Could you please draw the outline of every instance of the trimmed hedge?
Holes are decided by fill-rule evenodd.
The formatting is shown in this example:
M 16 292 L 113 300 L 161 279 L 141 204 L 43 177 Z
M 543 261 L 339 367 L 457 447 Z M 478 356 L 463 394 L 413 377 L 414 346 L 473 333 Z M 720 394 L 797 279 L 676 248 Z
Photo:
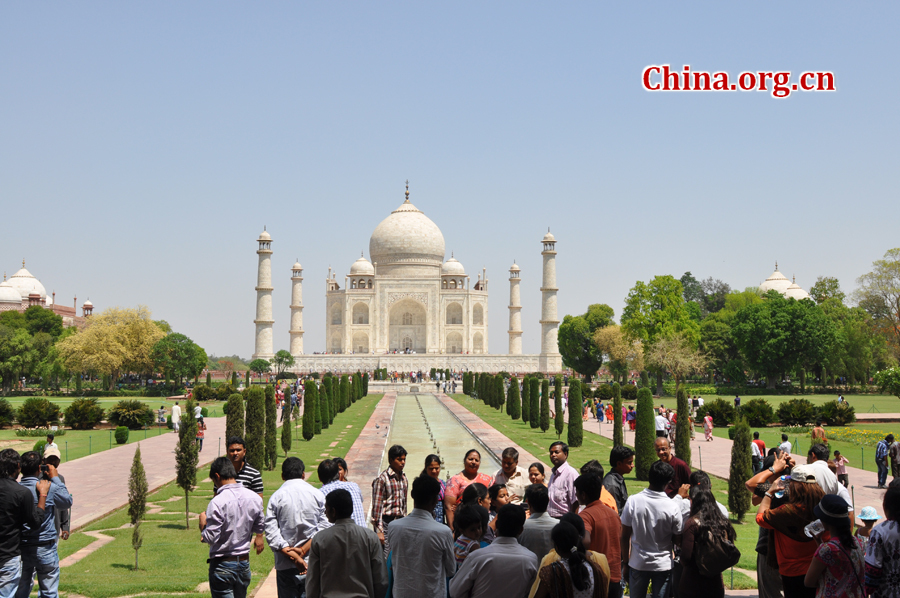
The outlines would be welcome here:
M 124 426 L 120 426 L 116 428 L 114 435 L 117 444 L 126 444 L 128 440 L 129 436 L 129 429 Z
M 96 398 L 77 398 L 65 409 L 65 424 L 74 430 L 87 430 L 92 429 L 104 419 L 105 411 L 100 405 Z
M 740 410 L 741 417 L 746 418 L 749 426 L 754 427 L 764 427 L 776 421 L 774 409 L 765 399 L 755 398 L 742 403 Z
M 707 414 L 711 415 L 715 426 L 720 427 L 726 427 L 735 421 L 735 410 L 733 405 L 730 401 L 720 398 L 705 402 L 703 406 L 697 410 L 696 423 L 702 423 L 704 418 Z
M 779 405 L 777 412 L 778 420 L 784 425 L 802 425 L 815 422 L 818 414 L 815 405 L 806 399 L 793 399 Z
M 58 423 L 60 418 L 61 411 L 59 406 L 44 398 L 30 398 L 25 400 L 22 406 L 16 410 L 16 419 L 18 423 L 24 427 L 45 427 L 52 423 Z
M 108 412 L 108 422 L 117 426 L 124 426 L 130 429 L 136 430 L 153 423 L 154 419 L 154 414 L 152 410 L 146 403 L 133 399 L 121 400 L 112 408 Z
M 56 437 L 65 436 L 66 430 L 62 428 L 53 431 L 48 428 L 22 428 L 14 430 L 17 437 L 45 437 L 49 434 L 53 434 Z

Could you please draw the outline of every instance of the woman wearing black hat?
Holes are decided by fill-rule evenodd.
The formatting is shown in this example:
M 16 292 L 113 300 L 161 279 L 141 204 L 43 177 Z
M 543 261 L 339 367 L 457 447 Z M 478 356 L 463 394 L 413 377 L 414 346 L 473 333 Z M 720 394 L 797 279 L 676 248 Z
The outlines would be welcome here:
M 862 543 L 858 538 L 853 537 L 848 512 L 850 507 L 843 498 L 830 494 L 824 496 L 814 512 L 824 526 L 825 530 L 831 537 L 828 541 L 822 541 L 823 533 L 815 538 L 819 544 L 804 581 L 807 587 L 817 589 L 816 597 L 830 597 L 865 598 L 866 592 L 864 587 L 865 575 L 865 564 Z

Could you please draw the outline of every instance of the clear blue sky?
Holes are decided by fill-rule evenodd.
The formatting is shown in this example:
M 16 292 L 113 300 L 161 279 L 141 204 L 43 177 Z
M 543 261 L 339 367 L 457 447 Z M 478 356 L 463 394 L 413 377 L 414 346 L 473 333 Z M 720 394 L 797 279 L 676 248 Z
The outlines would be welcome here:
M 0 195 L 2 202 L 1 267 L 11 275 L 25 257 L 28 267 L 63 304 L 89 297 L 98 308 L 143 304 L 213 353 L 251 355 L 253 344 L 257 236 L 265 224 L 274 238 L 276 349 L 288 347 L 290 265 L 298 258 L 304 266 L 306 352 L 324 349 L 324 278 L 330 264 L 342 280 L 380 220 L 403 201 L 403 181 L 409 178 L 412 201 L 441 227 L 448 246 L 472 276 L 486 266 L 490 284 L 490 352 L 507 351 L 507 269 L 515 258 L 522 268 L 525 352 L 539 350 L 540 239 L 549 225 L 558 240 L 559 314 L 582 313 L 589 303 L 608 303 L 619 314 L 629 288 L 658 274 L 714 276 L 737 288 L 760 284 L 778 260 L 783 273 L 808 289 L 818 275 L 838 276 L 845 290 L 898 240 L 898 81 L 898 5 L 834 3 L 534 3 L 310 2 L 72 3 L 0 3 Z M 836 75 L 837 93 L 798 93 L 779 101 L 764 93 L 648 93 L 639 84 L 644 66 L 665 63 L 701 70 L 832 70 Z

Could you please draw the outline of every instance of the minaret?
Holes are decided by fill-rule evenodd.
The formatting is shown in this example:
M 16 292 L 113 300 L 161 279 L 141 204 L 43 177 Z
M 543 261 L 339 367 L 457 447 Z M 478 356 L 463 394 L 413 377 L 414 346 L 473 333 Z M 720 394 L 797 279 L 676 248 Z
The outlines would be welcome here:
M 255 351 L 251 359 L 270 359 L 274 357 L 273 342 L 273 320 L 272 301 L 271 258 L 272 252 L 271 248 L 272 238 L 264 229 L 258 239 L 259 248 L 257 252 L 259 257 L 258 264 L 258 280 L 256 288 L 257 295 L 256 318 L 253 322 L 256 324 Z
M 298 260 L 292 268 L 292 296 L 290 308 L 291 310 L 290 333 L 290 352 L 295 358 L 303 355 L 302 302 L 302 267 Z
M 509 269 L 510 274 L 509 329 L 509 355 L 522 355 L 521 305 L 520 296 L 520 269 L 515 262 Z
M 555 261 L 556 257 L 555 244 L 555 239 L 548 229 L 548 233 L 542 239 L 543 248 L 542 255 L 543 256 L 542 299 L 541 325 L 542 329 L 541 342 L 541 355 L 545 357 L 541 360 L 545 365 L 546 371 L 558 371 L 561 367 L 561 362 L 559 358 L 551 359 L 546 356 L 558 356 L 558 327 L 559 323 L 557 307 L 557 294 Z M 556 363 L 560 363 L 556 369 L 552 369 Z

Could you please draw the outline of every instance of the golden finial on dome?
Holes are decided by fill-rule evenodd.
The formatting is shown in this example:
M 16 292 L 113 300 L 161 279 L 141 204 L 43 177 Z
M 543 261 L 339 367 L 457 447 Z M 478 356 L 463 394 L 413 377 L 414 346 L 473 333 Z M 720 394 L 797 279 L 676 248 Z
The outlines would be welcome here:
M 775 266 L 775 270 L 778 271 L 778 263 L 776 259 Z
M 24 270 L 25 266 L 25 260 L 23 257 L 22 263 L 22 267 Z
M 405 201 L 407 204 L 409 201 L 409 182 L 407 178 L 406 182 Z

